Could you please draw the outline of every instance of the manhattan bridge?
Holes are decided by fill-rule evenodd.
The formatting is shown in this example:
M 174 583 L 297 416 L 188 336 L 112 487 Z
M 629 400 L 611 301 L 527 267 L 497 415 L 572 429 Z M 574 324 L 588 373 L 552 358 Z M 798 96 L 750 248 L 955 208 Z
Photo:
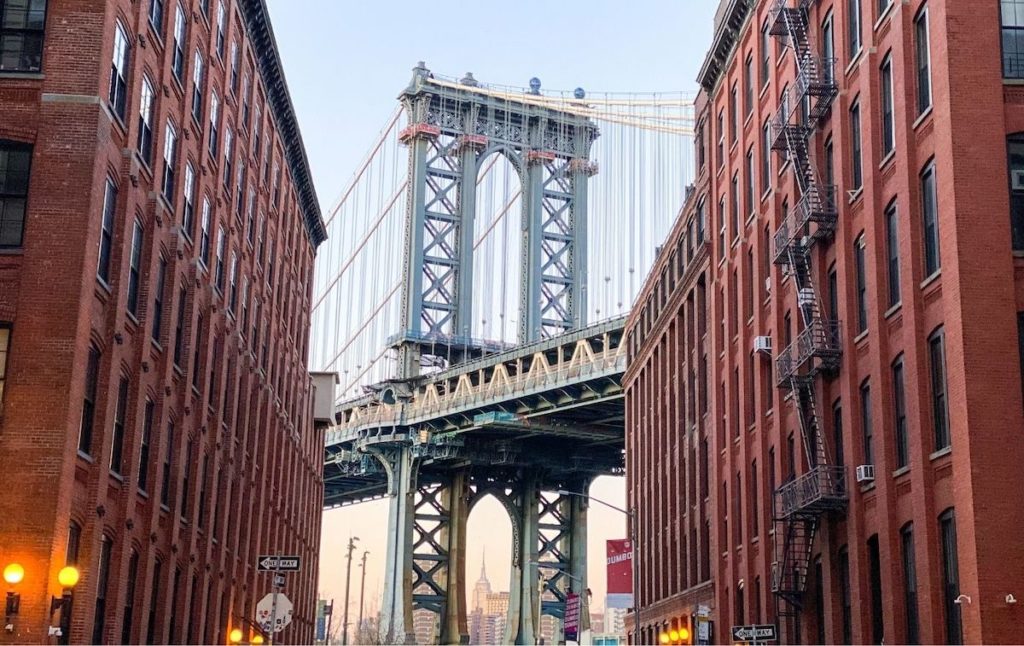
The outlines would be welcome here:
M 387 643 L 412 643 L 413 610 L 435 613 L 434 642 L 468 642 L 465 584 L 466 526 L 470 510 L 485 496 L 493 496 L 509 514 L 513 531 L 511 585 L 504 643 L 534 644 L 542 614 L 562 618 L 568 590 L 586 590 L 587 497 L 579 496 L 597 476 L 623 473 L 624 414 L 621 378 L 627 360 L 623 327 L 631 305 L 685 197 L 692 174 L 693 97 L 680 93 L 625 94 L 545 91 L 536 78 L 524 89 L 436 75 L 420 62 L 393 113 L 327 219 L 329 239 L 320 252 L 314 284 L 311 368 L 338 373 L 336 426 L 328 431 L 325 450 L 325 508 L 333 508 L 383 498 L 389 502 L 388 539 L 380 632 Z

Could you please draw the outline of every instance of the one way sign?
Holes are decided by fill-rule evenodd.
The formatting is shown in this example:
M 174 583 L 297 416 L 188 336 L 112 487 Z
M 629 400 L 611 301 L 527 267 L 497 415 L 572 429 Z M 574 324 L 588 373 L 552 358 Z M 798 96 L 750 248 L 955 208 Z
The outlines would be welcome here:
M 300 570 L 300 556 L 262 555 L 258 557 L 257 566 L 258 571 L 268 571 L 295 572 Z
M 732 627 L 732 636 L 734 642 L 755 642 L 778 641 L 777 628 L 775 624 L 766 624 L 764 625 L 745 625 Z

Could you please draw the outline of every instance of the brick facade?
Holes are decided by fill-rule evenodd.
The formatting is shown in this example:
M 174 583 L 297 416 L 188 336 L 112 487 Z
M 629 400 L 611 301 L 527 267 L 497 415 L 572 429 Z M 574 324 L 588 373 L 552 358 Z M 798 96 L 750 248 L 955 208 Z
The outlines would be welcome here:
M 854 0 L 818 0 L 808 3 L 812 48 L 827 53 L 829 25 L 839 94 L 811 140 L 811 155 L 823 182 L 837 185 L 838 222 L 834 236 L 812 248 L 812 274 L 826 314 L 840 321 L 842 356 L 839 373 L 816 380 L 816 410 L 828 454 L 845 473 L 849 501 L 845 513 L 824 517 L 813 544 L 801 611 L 780 626 L 788 643 L 1013 642 L 1017 610 L 1006 599 L 1024 579 L 1024 545 L 1012 529 L 1024 525 L 1024 507 L 1013 495 L 1024 454 L 1018 312 L 1024 311 L 1021 254 L 1013 251 L 1006 137 L 1024 128 L 1024 103 L 1015 81 L 1002 79 L 999 3 L 946 0 L 860 1 L 860 29 L 854 28 Z M 772 575 L 777 530 L 771 492 L 808 471 L 808 453 L 788 391 L 776 389 L 773 361 L 753 351 L 756 336 L 772 337 L 774 359 L 802 330 L 793 280 L 774 261 L 774 234 L 801 197 L 790 165 L 775 151 L 765 172 L 764 127 L 778 112 L 785 90 L 797 83 L 793 52 L 764 30 L 772 20 L 772 1 L 722 2 L 713 45 L 701 74 L 708 127 L 699 133 L 698 147 L 707 147 L 710 260 L 707 281 L 709 412 L 702 420 L 711 444 L 709 509 L 716 637 L 735 624 L 776 622 Z M 679 363 L 670 353 L 674 302 L 688 286 L 667 286 L 667 306 L 656 299 L 664 281 L 655 269 L 629 324 L 635 359 L 629 373 L 660 372 L 670 385 Z M 684 440 L 656 429 L 673 427 L 673 394 L 652 400 L 648 421 L 636 416 L 646 407 L 645 391 L 627 385 L 627 449 L 643 456 Z M 675 595 L 672 562 L 642 540 L 639 560 L 655 579 L 640 597 L 645 612 Z M 630 484 L 642 526 L 691 522 L 656 507 L 659 497 L 643 493 L 656 469 L 641 463 Z M 929 252 L 929 185 L 935 179 L 936 246 Z M 892 73 L 892 136 L 887 129 L 886 70 Z M 682 453 L 669 472 L 687 472 L 692 454 Z M 856 482 L 859 465 L 873 465 L 874 481 Z M 860 149 L 862 182 L 858 185 L 854 159 Z M 920 72 L 923 50 L 928 52 L 928 71 Z M 860 138 L 852 123 L 859 105 Z M 655 611 L 642 622 L 663 620 Z
M 51 0 L 46 5 L 41 68 L 0 72 L 0 152 L 16 143 L 32 146 L 22 241 L 0 248 L 0 322 L 11 330 L 5 373 L 0 369 L 0 566 L 18 561 L 26 570 L 13 634 L 0 633 L 0 642 L 47 642 L 46 628 L 61 622 L 50 610 L 51 596 L 61 594 L 56 572 L 73 560 L 81 571 L 67 638 L 73 643 L 227 643 L 227 630 L 254 618 L 254 605 L 271 587 L 270 575 L 256 573 L 256 555 L 280 552 L 302 556 L 302 572 L 289 576 L 285 590 L 295 604 L 293 624 L 280 635 L 282 642 L 309 643 L 313 638 L 322 492 L 322 431 L 313 427 L 311 382 L 306 370 L 313 259 L 325 233 L 263 0 L 166 0 L 157 13 L 150 2 Z M 149 146 L 140 135 L 145 78 L 153 91 Z M 128 55 L 112 66 L 120 27 Z M 209 253 L 203 258 L 204 227 L 209 233 Z M 223 52 L 218 52 L 218 24 L 223 25 Z M 191 184 L 192 211 L 187 215 L 187 185 Z M 168 148 L 166 135 L 172 127 L 177 140 Z

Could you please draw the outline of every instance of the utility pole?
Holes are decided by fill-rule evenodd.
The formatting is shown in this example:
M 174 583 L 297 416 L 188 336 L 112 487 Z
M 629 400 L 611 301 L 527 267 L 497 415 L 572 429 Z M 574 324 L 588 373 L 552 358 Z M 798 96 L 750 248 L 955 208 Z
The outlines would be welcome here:
M 357 637 L 359 635 L 363 625 L 364 605 L 365 577 L 366 579 L 366 562 L 369 551 L 364 551 L 361 561 L 361 569 L 362 567 L 360 592 L 359 611 L 356 633 Z
M 345 598 L 343 616 L 343 623 L 342 646 L 347 646 L 348 642 L 349 612 L 349 599 L 351 572 L 351 568 L 352 554 L 355 549 L 355 542 L 360 539 L 357 537 L 350 537 L 347 549 L 347 560 L 346 579 Z

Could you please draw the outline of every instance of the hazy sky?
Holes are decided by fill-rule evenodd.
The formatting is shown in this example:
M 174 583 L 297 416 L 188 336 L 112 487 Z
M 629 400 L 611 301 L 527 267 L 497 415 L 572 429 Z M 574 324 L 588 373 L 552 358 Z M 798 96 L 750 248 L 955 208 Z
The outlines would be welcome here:
M 413 66 L 422 59 L 432 71 L 452 76 L 472 72 L 481 82 L 525 86 L 532 76 L 540 77 L 546 89 L 570 89 L 580 86 L 592 92 L 695 91 L 695 80 L 711 37 L 711 22 L 718 0 L 522 0 L 513 3 L 490 0 L 374 0 L 268 0 L 279 47 L 324 213 L 339 196 L 395 106 L 397 94 L 408 84 Z M 367 609 L 381 602 L 387 503 L 380 501 L 325 513 L 321 547 L 320 588 L 324 597 L 336 599 L 336 617 L 340 620 L 345 581 L 344 549 L 350 534 L 361 537 L 354 561 L 369 549 L 366 590 Z M 486 548 L 489 579 L 496 590 L 507 590 L 512 527 L 500 505 L 488 498 L 476 508 L 469 521 L 467 575 L 469 588 L 479 575 L 482 551 Z M 592 506 L 589 547 L 591 556 L 589 576 L 596 606 L 604 605 L 604 540 L 624 537 L 624 517 L 597 505 Z M 606 477 L 596 482 L 590 493 L 620 506 L 625 502 L 624 480 Z M 350 621 L 358 611 L 359 571 L 354 562 Z

